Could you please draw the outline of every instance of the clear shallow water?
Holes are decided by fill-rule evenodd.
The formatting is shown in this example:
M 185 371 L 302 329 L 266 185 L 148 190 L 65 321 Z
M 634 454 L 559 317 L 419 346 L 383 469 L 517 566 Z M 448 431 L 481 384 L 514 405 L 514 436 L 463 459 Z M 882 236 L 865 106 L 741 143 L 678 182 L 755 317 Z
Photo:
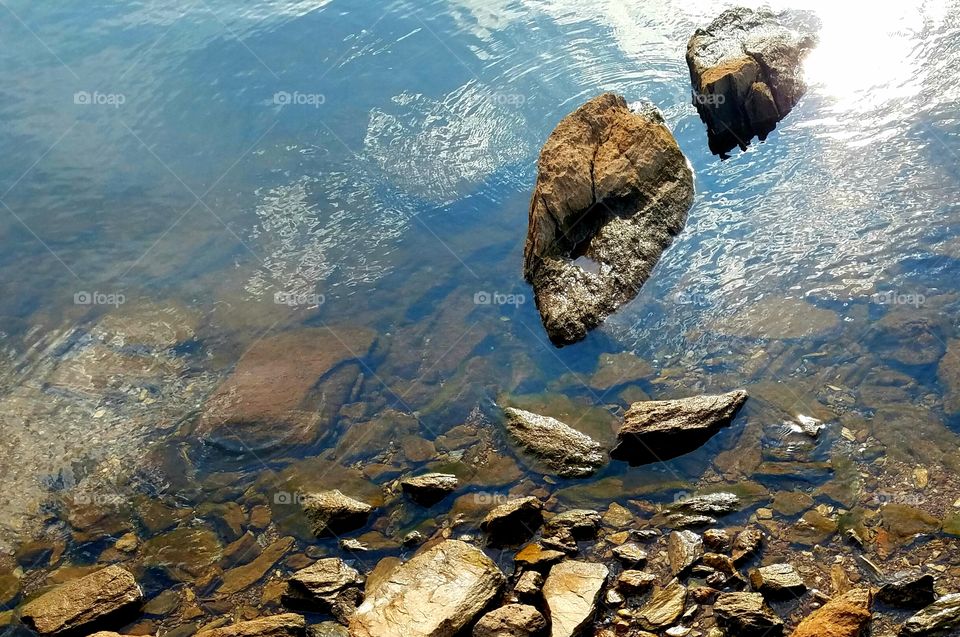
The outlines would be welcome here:
M 772 490 L 787 483 L 761 474 L 751 450 L 779 448 L 779 434 L 763 428 L 806 414 L 827 421 L 830 445 L 807 459 L 855 453 L 838 431 L 864 432 L 857 444 L 891 457 L 861 489 L 863 498 L 900 480 L 919 464 L 939 473 L 956 463 L 957 444 L 937 369 L 949 341 L 957 336 L 957 118 L 958 8 L 955 3 L 906 3 L 878 10 L 875 3 L 777 3 L 816 11 L 823 22 L 822 42 L 808 65 L 810 92 L 766 142 L 721 163 L 707 151 L 705 132 L 691 105 L 684 51 L 689 34 L 723 8 L 709 2 L 442 2 L 332 2 L 180 3 L 8 3 L 0 9 L 0 117 L 1 269 L 3 476 L 9 497 L 0 502 L 1 545 L 14 545 L 24 528 L 67 537 L 80 562 L 97 560 L 102 543 L 79 541 L 63 521 L 72 502 L 102 504 L 143 531 L 143 498 L 190 510 L 205 502 L 238 499 L 249 509 L 253 492 L 269 503 L 300 484 L 327 486 L 339 466 L 299 460 L 334 451 L 325 461 L 357 466 L 343 481 L 372 494 L 400 472 L 429 465 L 438 436 L 511 393 L 609 441 L 615 417 L 638 393 L 590 381 L 602 353 L 634 352 L 651 365 L 635 386 L 654 398 L 749 386 L 757 398 L 736 426 L 693 455 L 660 466 L 632 470 L 615 463 L 590 482 L 558 486 L 560 501 L 594 506 L 640 494 L 663 499 L 696 483 L 759 481 Z M 560 118 L 588 98 L 607 89 L 659 105 L 696 172 L 698 195 L 687 226 L 640 295 L 582 344 L 557 351 L 547 342 L 519 267 L 538 148 Z M 338 416 L 316 442 L 229 454 L 199 438 L 192 429 L 207 397 L 250 347 L 273 335 L 311 327 L 339 334 L 361 325 L 378 334 L 345 401 L 363 406 Z M 501 493 L 518 484 L 544 483 L 521 464 L 466 457 L 469 488 Z M 407 425 L 352 438 L 390 409 L 405 415 Z M 377 533 L 419 524 L 418 513 L 405 511 L 399 520 L 372 524 Z M 296 532 L 296 515 L 273 511 L 283 531 Z M 391 456 L 401 430 L 408 448 Z

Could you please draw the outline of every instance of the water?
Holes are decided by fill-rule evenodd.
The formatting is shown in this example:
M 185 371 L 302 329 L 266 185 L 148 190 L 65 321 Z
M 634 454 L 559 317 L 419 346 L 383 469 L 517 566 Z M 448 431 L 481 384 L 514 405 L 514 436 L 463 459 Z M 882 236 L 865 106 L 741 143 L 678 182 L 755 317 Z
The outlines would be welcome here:
M 63 1 L 55 3 L 6 2 L 0 27 L 0 202 L 3 461 L 0 546 L 9 547 L 38 532 L 65 544 L 69 563 L 92 564 L 115 537 L 133 528 L 142 537 L 199 524 L 217 546 L 233 538 L 210 508 L 230 501 L 273 508 L 274 529 L 307 543 L 295 509 L 283 501 L 304 486 L 341 486 L 380 499 L 380 487 L 409 469 L 453 467 L 481 507 L 512 489 L 544 488 L 561 502 L 597 506 L 644 496 L 658 503 L 707 483 L 796 487 L 764 462 L 853 457 L 868 479 L 843 469 L 798 487 L 812 494 L 825 483 L 854 488 L 854 501 L 919 499 L 931 510 L 954 498 L 948 473 L 956 464 L 956 370 L 944 356 L 957 331 L 958 220 L 958 7 L 956 3 L 778 2 L 775 6 L 814 9 L 823 22 L 822 42 L 807 64 L 810 92 L 767 141 L 723 162 L 708 153 L 704 127 L 690 103 L 684 52 L 688 36 L 723 8 L 712 2 L 445 1 L 373 3 L 344 0 L 168 3 Z M 539 147 L 560 118 L 600 91 L 656 103 L 694 167 L 698 192 L 688 225 L 639 296 L 581 344 L 558 350 L 547 342 L 519 267 Z M 746 415 L 702 450 L 663 465 L 631 470 L 616 462 L 591 480 L 549 486 L 504 450 L 493 403 L 536 405 L 608 442 L 629 401 L 744 387 L 754 396 Z M 326 371 L 321 394 L 334 413 L 315 439 L 258 448 L 214 444 L 194 429 L 208 397 L 246 352 L 266 339 L 307 329 L 313 338 L 371 345 Z M 436 530 L 423 511 L 379 516 L 365 536 L 381 554 L 401 554 L 396 533 L 418 527 Z M 633 352 L 650 364 L 633 385 L 591 382 L 600 354 Z M 815 445 L 791 441 L 789 423 L 802 416 L 825 421 L 825 439 Z M 918 466 L 942 478 L 931 491 L 910 486 Z M 107 517 L 80 533 L 77 510 L 104 509 Z M 139 554 L 148 564 L 148 586 L 158 590 L 170 575 Z M 448 431 L 466 421 L 480 426 L 470 435 Z M 372 345 L 352 332 L 362 327 L 377 335 Z M 143 512 L 158 501 L 168 508 L 155 515 Z M 428 515 L 445 516 L 449 500 Z

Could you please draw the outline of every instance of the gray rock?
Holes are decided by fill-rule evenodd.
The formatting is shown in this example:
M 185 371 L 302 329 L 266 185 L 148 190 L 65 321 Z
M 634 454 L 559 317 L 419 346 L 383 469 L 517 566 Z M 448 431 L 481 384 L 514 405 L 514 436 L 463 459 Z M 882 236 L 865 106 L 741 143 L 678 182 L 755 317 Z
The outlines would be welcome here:
M 528 233 L 524 253 L 524 277 L 534 287 L 535 300 L 549 338 L 559 346 L 577 342 L 623 304 L 636 296 L 664 251 L 684 226 L 694 193 L 692 174 L 685 158 L 659 112 L 650 105 L 632 113 L 623 97 L 609 93 L 596 97 L 563 119 L 547 140 L 539 156 L 537 181 L 530 208 Z
M 792 565 L 786 564 L 775 564 L 751 570 L 749 577 L 752 588 L 768 597 L 789 597 L 802 594 L 807 588 L 802 578 Z
M 740 507 L 740 502 L 739 497 L 732 493 L 721 492 L 688 497 L 678 502 L 674 507 L 675 509 L 699 514 L 720 515 L 736 512 Z
M 473 631 L 473 637 L 528 637 L 541 633 L 547 626 L 547 622 L 543 615 L 534 607 L 520 604 L 509 604 L 492 611 L 483 616 L 476 624 Z
M 289 613 L 265 617 L 249 621 L 239 622 L 232 625 L 208 630 L 202 630 L 196 633 L 195 637 L 302 637 L 305 633 L 305 620 L 301 615 Z
M 677 400 L 637 402 L 633 404 L 624 416 L 624 422 L 618 434 L 618 444 L 611 453 L 612 458 L 628 461 L 631 465 L 635 465 L 667 460 L 683 455 L 700 447 L 722 428 L 728 426 L 747 399 L 747 392 L 740 390 L 721 395 L 711 396 L 700 396 Z
M 395 569 L 371 591 L 367 590 L 367 596 L 349 622 L 351 637 L 452 637 L 471 623 L 500 592 L 505 582 L 505 578 L 494 562 L 481 551 L 461 541 L 446 540 L 418 553 L 410 560 Z
M 639 611 L 637 617 L 640 625 L 647 630 L 656 630 L 673 624 L 684 612 L 687 589 L 676 579 L 674 579 L 663 588 L 655 592 Z
M 432 506 L 457 489 L 459 483 L 457 478 L 454 474 L 430 473 L 421 476 L 405 478 L 400 482 L 402 490 L 415 502 L 424 506 Z
M 724 12 L 704 29 L 698 29 L 688 42 L 686 58 L 693 88 L 693 103 L 707 127 L 710 150 L 719 155 L 740 146 L 743 150 L 755 135 L 762 139 L 790 112 L 805 92 L 802 63 L 807 54 L 816 44 L 815 25 L 801 23 L 799 14 L 774 14 L 767 10 L 738 7 Z
M 516 545 L 530 538 L 543 523 L 542 504 L 540 500 L 531 496 L 511 500 L 490 511 L 481 523 L 481 529 L 487 533 L 490 544 L 495 546 Z
M 690 515 L 678 513 L 668 514 L 666 520 L 666 524 L 669 528 L 676 529 L 680 529 L 701 528 L 714 525 L 718 522 L 714 517 L 703 515 Z
M 594 615 L 596 605 L 609 572 L 608 568 L 601 564 L 570 560 L 556 565 L 551 570 L 543 586 L 543 595 L 550 613 L 551 621 L 551 637 L 572 637 L 580 631 Z
M 23 606 L 20 620 L 41 634 L 54 634 L 79 630 L 85 627 L 110 621 L 121 616 L 126 612 L 137 608 L 143 603 L 143 594 L 133 575 L 121 567 L 113 565 L 76 580 L 65 583 Z
M 686 530 L 672 532 L 668 539 L 668 553 L 672 574 L 677 575 L 683 574 L 704 556 L 703 542 L 701 537 L 692 531 Z
M 953 636 L 960 632 L 960 593 L 954 593 L 940 598 L 908 619 L 899 632 L 902 637 L 944 637 Z
M 876 599 L 882 603 L 898 607 L 916 609 L 923 608 L 934 602 L 936 595 L 934 589 L 935 581 L 933 575 L 912 571 L 898 573 L 888 578 L 876 594 Z
M 310 523 L 313 533 L 318 537 L 322 537 L 339 534 L 355 530 L 365 525 L 373 508 L 369 505 L 349 497 L 337 490 L 304 494 L 301 500 L 301 505 Z
M 601 445 L 590 437 L 553 418 L 514 408 L 507 408 L 503 411 L 506 417 L 505 426 L 511 438 L 526 452 L 536 458 L 545 470 L 560 477 L 570 478 L 589 477 L 606 463 Z
M 544 527 L 544 534 L 551 535 L 564 532 L 568 532 L 578 540 L 591 539 L 596 537 L 602 518 L 598 511 L 583 509 L 574 509 L 560 513 L 549 520 Z
M 783 622 L 765 603 L 762 595 L 758 593 L 725 593 L 719 595 L 713 609 L 719 627 L 726 631 L 727 635 L 735 635 L 739 637 L 778 637 L 783 634 Z

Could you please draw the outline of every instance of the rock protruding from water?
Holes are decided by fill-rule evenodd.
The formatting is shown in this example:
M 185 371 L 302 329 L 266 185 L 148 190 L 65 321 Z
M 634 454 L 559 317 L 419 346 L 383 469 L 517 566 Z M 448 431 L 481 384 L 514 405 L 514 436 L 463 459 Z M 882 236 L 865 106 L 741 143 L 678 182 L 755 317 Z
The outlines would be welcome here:
M 473 637 L 530 637 L 541 634 L 547 626 L 547 622 L 543 615 L 533 606 L 518 604 L 509 604 L 492 611 L 483 616 L 476 624 L 473 631 Z
M 904 637 L 938 636 L 955 635 L 960 629 L 960 593 L 955 593 L 942 597 L 932 604 L 923 609 L 908 619 L 901 629 L 899 634 Z
M 685 224 L 694 193 L 692 173 L 685 158 L 659 112 L 649 104 L 632 112 L 622 96 L 609 93 L 596 97 L 562 120 L 547 140 L 539 157 L 537 181 L 530 208 L 528 231 L 524 254 L 524 276 L 533 285 L 536 303 L 549 338 L 558 346 L 577 342 L 623 304 L 636 296 L 662 254 Z
M 688 530 L 672 532 L 668 539 L 668 554 L 671 570 L 674 575 L 679 575 L 684 573 L 701 559 L 704 555 L 703 540 L 698 534 Z
M 676 400 L 638 402 L 633 404 L 624 416 L 624 422 L 618 434 L 618 443 L 611 453 L 611 457 L 636 465 L 668 460 L 690 452 L 700 447 L 721 429 L 729 425 L 748 397 L 745 391 L 739 390 L 720 395 L 708 395 Z
M 415 502 L 423 506 L 432 506 L 457 489 L 458 485 L 458 479 L 454 474 L 431 473 L 420 476 L 404 478 L 400 483 L 402 490 Z
M 296 572 L 290 577 L 285 602 L 306 606 L 313 610 L 328 613 L 336 608 L 349 607 L 361 597 L 359 590 L 364 581 L 358 571 L 338 558 L 324 558 L 307 567 Z
M 48 635 L 78 630 L 115 619 L 139 607 L 143 601 L 143 594 L 133 575 L 121 567 L 113 565 L 62 585 L 42 595 L 24 606 L 21 613 L 21 620 L 41 634 Z
M 793 632 L 792 637 L 861 637 L 871 620 L 871 613 L 870 609 L 872 598 L 870 590 L 865 588 L 851 590 L 829 602 L 803 620 Z
M 777 598 L 797 596 L 805 592 L 807 587 L 802 578 L 793 566 L 789 564 L 781 563 L 761 567 L 751 570 L 749 576 L 752 588 L 768 597 Z
M 936 598 L 934 587 L 936 579 L 930 574 L 925 574 L 914 571 L 899 572 L 886 580 L 877 593 L 876 599 L 882 603 L 898 607 L 915 609 L 922 608 L 932 603 Z
M 530 538 L 543 523 L 542 502 L 534 496 L 528 496 L 511 500 L 491 510 L 481 523 L 481 529 L 487 533 L 489 542 L 493 546 L 517 545 Z
M 605 565 L 572 560 L 563 562 L 552 567 L 543 587 L 543 596 L 550 611 L 551 623 L 551 637 L 572 637 L 577 634 L 593 616 L 600 594 L 609 572 Z
M 506 418 L 505 425 L 510 437 L 525 451 L 542 463 L 547 471 L 557 476 L 567 478 L 579 478 L 591 476 L 606 463 L 601 444 L 590 437 L 553 418 L 514 408 L 505 408 L 504 413 Z
M 318 537 L 324 537 L 352 531 L 365 525 L 372 509 L 370 505 L 347 496 L 338 490 L 304 494 L 301 499 L 301 505 L 310 522 L 313 533 Z
M 286 613 L 240 622 L 227 626 L 198 632 L 195 637 L 302 637 L 305 633 L 305 627 L 306 623 L 304 617 L 298 614 Z
M 407 562 L 399 566 L 373 590 L 368 590 L 366 599 L 351 619 L 349 628 L 351 637 L 453 637 L 474 620 L 500 592 L 505 582 L 505 577 L 493 561 L 477 548 L 456 540 L 446 540 L 420 552 Z
M 767 10 L 738 7 L 723 12 L 706 29 L 698 29 L 689 41 L 686 56 L 693 89 L 693 103 L 707 127 L 710 150 L 720 156 L 738 146 L 744 150 L 755 135 L 763 140 L 794 107 L 806 91 L 802 66 L 804 59 L 816 44 L 815 26 L 800 23 L 799 14 L 774 14 Z
M 724 593 L 719 596 L 714 606 L 714 612 L 717 619 L 717 624 L 729 635 L 735 635 L 739 637 L 778 637 L 783 634 L 783 622 L 765 603 L 762 595 L 758 593 Z

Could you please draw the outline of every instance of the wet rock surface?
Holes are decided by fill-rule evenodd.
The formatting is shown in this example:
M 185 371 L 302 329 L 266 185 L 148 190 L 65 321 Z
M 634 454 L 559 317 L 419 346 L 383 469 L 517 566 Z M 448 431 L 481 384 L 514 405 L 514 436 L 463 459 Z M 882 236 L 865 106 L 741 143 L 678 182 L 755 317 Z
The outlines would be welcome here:
M 681 616 L 684 610 L 687 596 L 687 589 L 679 580 L 674 579 L 660 589 L 655 591 L 651 597 L 638 612 L 637 619 L 640 625 L 647 630 L 655 630 L 671 625 Z
M 338 490 L 304 494 L 301 499 L 301 506 L 310 523 L 313 532 L 318 538 L 351 531 L 365 525 L 372 509 L 370 505 L 347 496 Z
M 933 575 L 907 571 L 895 574 L 887 579 L 876 593 L 876 600 L 882 603 L 897 607 L 919 609 L 933 603 L 936 598 L 934 587 L 935 581 Z
M 562 120 L 549 137 L 540 154 L 536 187 L 531 201 L 528 232 L 524 254 L 524 276 L 533 286 L 538 310 L 551 341 L 561 345 L 579 341 L 621 305 L 636 295 L 662 254 L 683 227 L 693 199 L 692 174 L 683 155 L 658 111 L 649 105 L 633 113 L 623 98 L 609 93 L 594 98 Z M 576 260 L 593 264 L 582 268 Z
M 905 637 L 918 637 L 922 636 L 939 637 L 946 637 L 960 632 L 960 592 L 944 596 L 911 617 L 905 622 L 899 634 Z
M 459 482 L 454 474 L 431 473 L 419 476 L 404 478 L 400 483 L 402 490 L 414 501 L 424 506 L 432 506 L 457 489 Z
M 510 436 L 523 450 L 537 459 L 551 474 L 566 478 L 587 477 L 593 474 L 607 462 L 600 443 L 556 419 L 515 408 L 505 408 L 504 413 L 506 418 L 505 425 Z
M 831 600 L 822 607 L 804 619 L 792 633 L 792 637 L 859 637 L 864 634 L 871 620 L 871 607 L 872 597 L 870 589 L 858 588 L 850 591 Z
M 543 633 L 547 626 L 547 621 L 544 617 L 535 607 L 521 604 L 509 604 L 485 614 L 475 625 L 472 633 L 473 637 L 532 637 Z
M 816 43 L 815 29 L 795 18 L 799 16 L 739 7 L 722 12 L 709 26 L 697 30 L 688 42 L 686 58 L 693 88 L 693 103 L 707 127 L 710 150 L 716 154 L 723 154 L 737 146 L 745 150 L 754 135 L 764 139 L 780 120 L 787 116 L 806 91 L 802 66 L 803 60 Z
M 207 630 L 203 630 L 196 633 L 197 637 L 302 637 L 305 633 L 306 622 L 303 616 L 297 614 L 285 613 L 236 623 L 232 625 Z
M 543 587 L 543 595 L 550 612 L 551 624 L 551 637 L 574 637 L 593 616 L 600 593 L 610 571 L 605 565 L 571 560 L 552 567 Z
M 531 496 L 512 500 L 495 508 L 487 514 L 481 524 L 481 529 L 485 531 L 491 544 L 497 546 L 519 544 L 533 535 L 543 522 L 542 502 L 535 497 Z
M 718 625 L 729 634 L 741 637 L 758 637 L 771 636 L 775 637 L 783 634 L 783 622 L 765 603 L 762 595 L 758 593 L 724 593 L 718 597 L 714 607 Z
M 671 532 L 668 541 L 668 553 L 671 569 L 675 576 L 685 572 L 704 556 L 703 539 L 697 534 L 689 530 Z
M 628 461 L 632 466 L 671 459 L 694 450 L 701 446 L 722 428 L 728 426 L 747 399 L 747 392 L 735 391 L 723 395 L 701 396 L 677 400 L 637 402 L 633 404 L 624 416 L 624 422 L 618 434 L 618 443 L 611 453 L 612 458 Z
M 293 604 L 309 605 L 322 612 L 330 612 L 337 604 L 358 598 L 359 589 L 364 581 L 359 572 L 339 558 L 326 558 L 319 560 L 310 566 L 296 572 L 290 577 L 288 590 L 286 596 Z M 356 588 L 356 594 L 350 590 Z
M 802 578 L 793 566 L 786 564 L 775 564 L 751 570 L 749 577 L 752 588 L 767 597 L 792 597 L 802 594 L 807 588 Z

